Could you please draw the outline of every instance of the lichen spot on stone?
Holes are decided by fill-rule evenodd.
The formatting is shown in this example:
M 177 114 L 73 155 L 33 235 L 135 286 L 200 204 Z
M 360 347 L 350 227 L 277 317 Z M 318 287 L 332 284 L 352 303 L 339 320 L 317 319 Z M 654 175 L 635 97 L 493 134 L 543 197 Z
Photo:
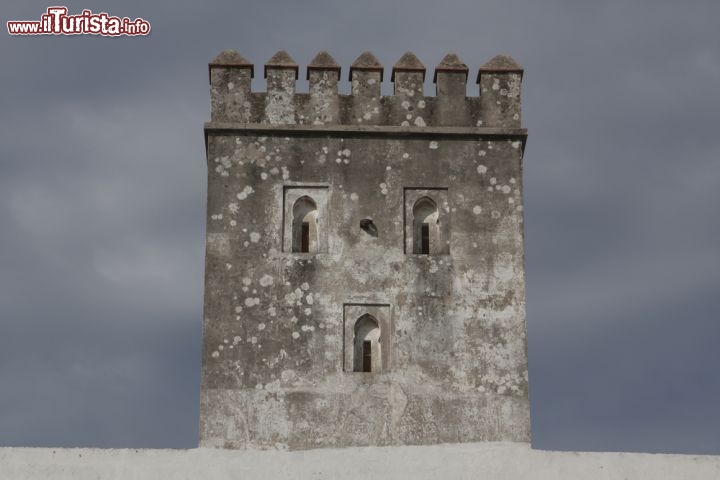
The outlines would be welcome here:
M 258 305 L 260 302 L 259 298 L 255 297 L 247 297 L 244 302 L 247 307 L 251 307 L 255 305 Z
M 250 241 L 254 243 L 258 243 L 261 237 L 261 236 L 259 233 L 255 232 L 251 232 L 250 235 Z
M 241 192 L 237 194 L 237 198 L 240 200 L 245 200 L 248 196 L 249 195 L 253 193 L 254 191 L 253 187 L 249 186 L 245 186 Z
M 358 194 L 353 192 L 353 193 L 350 194 L 350 199 L 353 201 L 357 201 L 359 198 Z
M 477 172 L 484 175 L 487 171 L 488 170 L 486 166 L 481 164 L 477 166 Z
M 297 377 L 296 373 L 292 370 L 283 370 L 281 373 L 281 380 L 284 382 L 288 382 L 293 380 Z
M 429 148 L 433 150 L 434 150 L 438 149 L 438 145 L 437 141 L 431 141 L 429 144 Z
M 273 285 L 274 281 L 273 277 L 269 275 L 265 274 L 267 275 L 263 275 L 260 279 L 259 282 L 262 287 L 267 287 Z
M 425 123 L 424 120 L 420 117 L 416 117 L 414 124 L 419 127 L 423 127 L 427 125 Z
M 301 336 L 300 335 L 297 331 L 293 331 L 295 332 L 292 332 L 292 335 L 293 339 L 297 339 Z
M 260 323 L 259 325 L 258 323 L 257 329 L 260 331 L 264 330 L 266 327 L 265 323 Z
M 211 354 L 212 358 L 218 358 L 220 355 L 218 351 L 213 351 Z
M 300 288 L 303 290 L 307 291 L 309 288 L 309 284 L 307 282 L 303 282 L 305 283 L 302 283 Z M 299 293 L 301 293 L 296 290 L 296 294 Z
M 514 141 L 512 142 L 512 146 L 514 149 L 518 149 L 520 147 L 521 143 L 520 141 Z
M 473 207 L 473 213 L 476 215 L 478 215 L 482 213 L 482 209 L 481 206 L 477 205 Z

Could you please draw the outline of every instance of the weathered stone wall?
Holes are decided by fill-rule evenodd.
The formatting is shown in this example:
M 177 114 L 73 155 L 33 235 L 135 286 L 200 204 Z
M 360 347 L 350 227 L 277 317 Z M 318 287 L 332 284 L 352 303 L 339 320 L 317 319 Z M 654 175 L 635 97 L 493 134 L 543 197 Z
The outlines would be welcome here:
M 409 53 L 393 67 L 394 96 L 380 97 L 381 67 L 370 53 L 363 54 L 351 67 L 352 95 L 337 95 L 340 68 L 323 52 L 309 65 L 310 94 L 295 93 L 298 66 L 282 51 L 265 65 L 268 93 L 250 93 L 251 65 L 234 52 L 224 52 L 210 65 L 213 119 L 206 126 L 208 173 L 208 212 L 200 446 L 304 449 L 343 446 L 421 444 L 482 441 L 529 441 L 529 431 L 523 255 L 522 156 L 526 134 L 519 124 L 520 68 L 502 56 L 480 70 L 483 97 L 465 97 L 466 66 L 451 54 L 435 69 L 438 97 L 424 97 L 421 90 L 426 69 Z M 372 373 L 352 372 L 353 325 L 364 312 L 376 318 L 380 327 L 381 369 Z M 307 193 L 317 205 L 318 249 L 313 253 L 293 253 L 289 239 L 293 201 Z M 411 207 L 419 196 L 429 196 L 437 203 L 439 224 L 430 255 L 413 254 Z M 373 230 L 361 228 L 361 220 L 372 220 Z
M 333 449 L 295 452 L 206 449 L 175 450 L 0 448 L 0 479 L 17 480 L 222 480 L 347 479 L 361 479 L 374 478 L 392 480 L 482 479 L 503 480 L 708 480 L 720 478 L 720 456 L 704 456 L 616 453 L 555 452 L 532 450 L 527 443 L 476 443 L 457 445 L 380 447 Z

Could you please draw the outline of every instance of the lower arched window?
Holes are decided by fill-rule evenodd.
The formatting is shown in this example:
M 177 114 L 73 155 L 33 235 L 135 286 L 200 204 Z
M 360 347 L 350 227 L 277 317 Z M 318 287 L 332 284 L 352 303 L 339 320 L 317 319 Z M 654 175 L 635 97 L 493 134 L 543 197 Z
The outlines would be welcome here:
M 380 372 L 382 368 L 382 361 L 380 335 L 380 328 L 376 319 L 369 314 L 365 314 L 359 318 L 355 324 L 354 331 L 354 340 L 353 344 L 354 352 L 353 371 L 358 372 Z

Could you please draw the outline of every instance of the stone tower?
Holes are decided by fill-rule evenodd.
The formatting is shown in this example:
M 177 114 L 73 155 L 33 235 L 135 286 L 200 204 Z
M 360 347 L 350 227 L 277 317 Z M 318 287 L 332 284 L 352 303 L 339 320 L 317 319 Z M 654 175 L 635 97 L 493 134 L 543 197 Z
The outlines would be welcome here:
M 209 65 L 212 105 L 210 122 L 205 124 L 208 172 L 207 230 L 200 438 L 202 447 L 302 449 L 345 446 L 421 444 L 481 441 L 530 441 L 527 369 L 523 248 L 522 155 L 527 134 L 520 120 L 521 67 L 507 56 L 497 56 L 478 70 L 479 96 L 465 96 L 469 69 L 455 54 L 448 54 L 433 71 L 436 96 L 424 96 L 425 66 L 409 51 L 392 67 L 393 96 L 381 96 L 384 69 L 371 52 L 364 53 L 349 67 L 350 95 L 337 93 L 342 69 L 327 52 L 319 53 L 306 68 L 310 93 L 295 92 L 300 67 L 284 50 L 264 64 L 267 92 L 251 93 L 254 66 L 235 51 L 223 51 Z

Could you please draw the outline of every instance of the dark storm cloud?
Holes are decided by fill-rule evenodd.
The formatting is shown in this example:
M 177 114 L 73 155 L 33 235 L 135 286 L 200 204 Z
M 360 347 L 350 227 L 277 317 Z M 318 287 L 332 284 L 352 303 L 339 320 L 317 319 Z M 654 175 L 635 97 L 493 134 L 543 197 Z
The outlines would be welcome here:
M 55 37 L 5 37 L 0 49 L 4 64 L 0 72 L 0 275 L 0 444 L 189 447 L 196 445 L 202 296 L 205 175 L 202 123 L 210 116 L 206 63 L 221 49 L 234 48 L 257 65 L 253 89 L 264 89 L 261 65 L 278 49 L 284 48 L 303 66 L 320 50 L 328 49 L 345 70 L 361 51 L 372 50 L 389 70 L 405 50 L 413 50 L 431 71 L 447 51 L 456 51 L 473 70 L 499 52 L 511 53 L 526 69 L 523 87 L 524 124 L 531 130 L 525 160 L 526 255 L 533 441 L 536 448 L 720 453 L 720 404 L 718 294 L 720 282 L 719 147 L 716 130 L 720 99 L 720 41 L 715 24 L 720 15 L 718 2 L 599 2 L 461 1 L 438 3 L 403 0 L 394 2 L 266 2 L 244 6 L 233 3 L 66 2 L 71 14 L 86 9 L 151 21 L 152 35 L 141 38 Z M 49 5 L 33 1 L 0 6 L 3 20 L 38 19 Z M 428 74 L 427 95 L 435 92 Z

